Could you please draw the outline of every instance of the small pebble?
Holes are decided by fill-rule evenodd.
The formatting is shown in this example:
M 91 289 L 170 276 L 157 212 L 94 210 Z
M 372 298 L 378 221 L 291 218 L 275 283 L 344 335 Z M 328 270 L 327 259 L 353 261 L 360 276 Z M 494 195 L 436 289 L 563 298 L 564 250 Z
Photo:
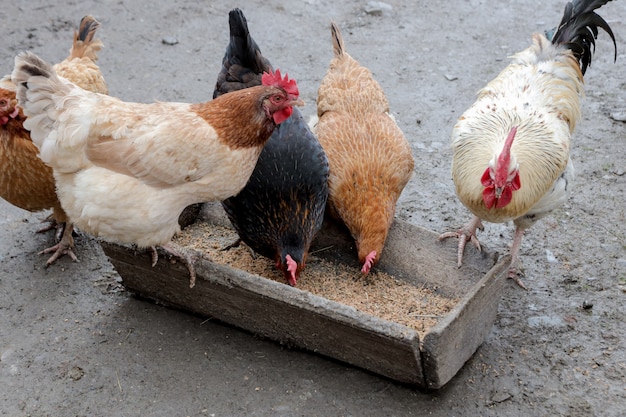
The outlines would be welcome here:
M 584 300 L 582 304 L 582 308 L 586 310 L 592 309 L 593 307 L 593 303 L 587 300 Z
M 507 392 L 496 391 L 492 396 L 490 400 L 494 403 L 501 403 L 508 400 L 512 398 L 512 395 Z
M 622 122 L 626 122 L 626 111 L 615 111 L 610 114 L 610 116 L 613 120 Z
M 68 372 L 68 377 L 73 380 L 76 381 L 80 380 L 84 375 L 84 373 L 85 373 L 83 369 L 77 366 L 73 366 Z
M 365 12 L 370 15 L 377 16 L 381 16 L 385 13 L 392 12 L 393 8 L 390 4 L 383 2 L 374 1 L 370 1 L 365 8 Z
M 169 36 L 167 36 L 162 39 L 162 43 L 168 45 L 175 45 L 179 43 L 179 42 L 175 37 Z

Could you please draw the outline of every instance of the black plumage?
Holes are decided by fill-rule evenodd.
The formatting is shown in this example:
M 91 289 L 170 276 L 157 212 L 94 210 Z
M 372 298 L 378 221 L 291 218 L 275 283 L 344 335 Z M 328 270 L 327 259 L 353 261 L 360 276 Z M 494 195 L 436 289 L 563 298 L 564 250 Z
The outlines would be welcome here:
M 614 61 L 617 57 L 616 42 L 615 37 L 607 22 L 594 11 L 606 4 L 609 0 L 575 0 L 566 4 L 563 17 L 556 30 L 552 39 L 552 43 L 556 45 L 561 44 L 565 46 L 571 50 L 579 61 L 582 73 L 585 74 L 587 68 L 591 63 L 592 55 L 595 48 L 595 40 L 598 35 L 598 28 L 601 28 L 608 33 L 613 41 L 615 50 Z
M 270 62 L 262 55 L 260 49 L 254 40 L 250 35 L 245 17 L 240 9 L 236 8 L 229 12 L 230 41 L 227 47 L 222 63 L 222 67 L 217 79 L 213 97 L 214 98 L 226 93 L 262 84 L 261 83 L 261 76 L 263 72 L 272 69 Z
M 292 116 L 277 127 L 261 153 L 256 166 L 247 184 L 239 194 L 222 202 L 230 221 L 242 240 L 254 251 L 275 261 L 291 285 L 295 285 L 305 264 L 310 244 L 322 225 L 328 194 L 328 161 L 320 144 L 308 126 L 299 110 L 294 107 Z M 218 77 L 213 97 L 236 90 L 260 84 L 262 72 L 272 69 L 269 61 L 263 57 L 259 48 L 249 33 L 246 20 L 240 9 L 234 9 L 229 13 L 230 39 L 223 61 L 222 69 Z

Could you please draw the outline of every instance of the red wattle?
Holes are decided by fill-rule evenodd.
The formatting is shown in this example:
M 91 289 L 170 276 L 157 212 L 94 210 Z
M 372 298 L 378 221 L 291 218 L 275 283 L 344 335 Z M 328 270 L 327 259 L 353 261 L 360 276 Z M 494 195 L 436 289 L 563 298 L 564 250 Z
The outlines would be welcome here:
M 273 116 L 274 121 L 277 125 L 283 122 L 288 119 L 291 115 L 293 111 L 293 107 L 286 107 L 283 109 L 275 112 Z
M 493 208 L 496 203 L 495 191 L 495 187 L 493 185 L 486 187 L 483 191 L 483 200 L 487 209 L 489 209 Z
M 492 185 L 493 183 L 493 181 L 490 174 L 490 168 L 487 168 L 484 172 L 481 178 L 481 183 L 484 187 L 488 187 Z
M 519 171 L 518 171 L 513 179 L 510 184 L 511 188 L 513 191 L 518 190 L 521 188 L 521 182 L 520 178 Z
M 512 187 L 511 187 L 507 185 L 503 190 L 501 195 L 499 199 L 497 200 L 496 204 L 496 208 L 502 208 L 509 204 L 511 202 L 513 193 Z

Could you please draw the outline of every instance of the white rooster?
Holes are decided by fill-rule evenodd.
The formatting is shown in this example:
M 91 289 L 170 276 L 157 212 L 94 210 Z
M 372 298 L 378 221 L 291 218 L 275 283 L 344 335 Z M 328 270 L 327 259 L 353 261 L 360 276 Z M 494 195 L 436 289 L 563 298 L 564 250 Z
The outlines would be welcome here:
M 616 49 L 615 38 L 607 22 L 594 11 L 611 0 L 576 0 L 566 4 L 563 17 L 550 40 L 542 34 L 533 34 L 531 46 L 513 56 L 512 61 L 498 76 L 479 92 L 477 100 L 459 119 L 452 132 L 453 163 L 452 174 L 458 198 L 474 215 L 473 219 L 458 231 L 444 233 L 438 238 L 459 237 L 457 265 L 461 265 L 465 243 L 470 240 L 480 251 L 480 245 L 476 237 L 476 228 L 482 228 L 481 220 L 497 223 L 512 220 L 516 227 L 512 248 L 509 278 L 514 279 L 521 287 L 526 288 L 518 276 L 518 254 L 525 230 L 565 202 L 573 175 L 573 167 L 570 158 L 571 136 L 581 116 L 580 99 L 584 90 L 583 76 L 591 60 L 599 27 L 610 35 Z

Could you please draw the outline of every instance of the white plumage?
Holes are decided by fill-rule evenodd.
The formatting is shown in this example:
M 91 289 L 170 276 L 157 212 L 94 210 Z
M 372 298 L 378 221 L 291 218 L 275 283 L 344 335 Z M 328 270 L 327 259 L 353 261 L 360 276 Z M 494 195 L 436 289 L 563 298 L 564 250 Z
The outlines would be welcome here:
M 541 34 L 533 34 L 531 46 L 513 56 L 510 64 L 479 92 L 477 100 L 459 119 L 452 131 L 452 146 L 453 152 L 452 175 L 458 198 L 474 215 L 473 219 L 457 232 L 443 233 L 440 238 L 459 237 L 458 264 L 461 265 L 465 243 L 470 240 L 480 249 L 475 230 L 482 226 L 481 221 L 498 222 L 514 221 L 516 231 L 511 251 L 512 259 L 508 276 L 524 286 L 517 276 L 518 253 L 524 231 L 538 220 L 563 204 L 567 199 L 574 171 L 570 156 L 572 133 L 581 117 L 580 100 L 584 93 L 583 74 L 591 59 L 591 49 L 600 26 L 616 41 L 607 23 L 593 11 L 608 0 L 579 0 L 567 4 L 563 19 L 552 42 Z

